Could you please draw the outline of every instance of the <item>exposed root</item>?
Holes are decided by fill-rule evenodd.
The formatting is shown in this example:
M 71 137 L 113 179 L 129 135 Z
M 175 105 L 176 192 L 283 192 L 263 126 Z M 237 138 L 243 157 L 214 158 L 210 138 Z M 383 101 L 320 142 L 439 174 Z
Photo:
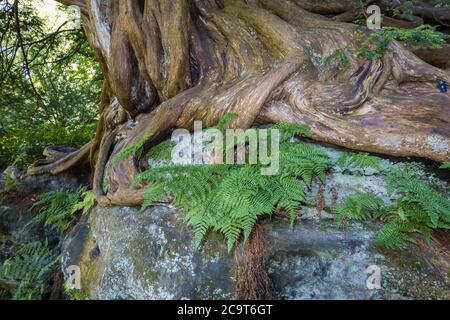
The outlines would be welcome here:
M 337 191 L 335 187 L 331 187 L 331 191 L 330 189 L 331 195 L 331 200 L 330 209 L 333 214 L 333 218 L 335 224 L 336 222 L 336 217 L 335 208 L 337 204 L 338 199 L 338 195 Z
M 93 190 L 96 198 L 104 197 L 104 193 L 102 189 L 102 185 L 104 177 L 104 173 L 106 166 L 113 143 L 117 133 L 117 129 L 112 131 L 108 132 L 104 135 L 100 145 L 98 158 L 93 180 Z
M 51 293 L 49 299 L 50 300 L 61 300 L 63 291 L 64 281 L 64 276 L 59 267 L 55 272 L 53 278 L 53 283 Z
M 320 217 L 322 212 L 325 207 L 324 190 L 324 185 L 319 180 L 319 187 L 316 199 L 316 208 L 317 216 Z
M 48 173 L 53 175 L 57 175 L 66 171 L 78 165 L 89 162 L 89 157 L 91 146 L 91 142 L 90 142 L 78 150 L 60 158 L 54 162 L 43 166 L 33 166 L 28 168 L 27 175 L 39 175 Z
M 275 291 L 271 280 L 268 275 L 266 270 L 267 254 L 267 238 L 263 227 L 259 224 L 257 224 L 252 233 L 251 237 L 245 245 L 244 254 L 242 255 L 238 246 L 235 251 L 237 264 L 236 273 L 235 295 L 235 299 L 240 300 L 271 300 L 275 299 Z

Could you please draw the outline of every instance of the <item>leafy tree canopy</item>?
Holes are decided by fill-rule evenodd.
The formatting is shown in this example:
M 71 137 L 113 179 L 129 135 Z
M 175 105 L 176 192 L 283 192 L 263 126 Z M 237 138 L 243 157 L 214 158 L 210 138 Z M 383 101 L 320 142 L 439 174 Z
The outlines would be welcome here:
M 2 114 L 0 121 L 2 132 L 0 140 L 0 168 L 13 163 L 24 166 L 40 157 L 43 147 L 50 145 L 67 145 L 79 147 L 92 137 L 98 112 L 97 107 L 101 89 L 102 77 L 94 56 L 89 47 L 77 13 L 73 9 L 62 6 L 55 7 L 54 11 L 50 11 L 49 15 L 58 15 L 60 22 L 51 25 L 45 18 L 42 11 L 36 8 L 48 5 L 48 1 L 40 0 L 28 0 L 12 1 L 0 0 L 0 103 Z

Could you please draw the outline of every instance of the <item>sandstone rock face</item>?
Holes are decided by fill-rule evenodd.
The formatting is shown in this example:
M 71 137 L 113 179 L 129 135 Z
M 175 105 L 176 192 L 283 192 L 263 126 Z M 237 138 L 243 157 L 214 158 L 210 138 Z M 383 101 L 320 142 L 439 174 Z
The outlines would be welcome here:
M 194 250 L 192 232 L 184 224 L 182 212 L 169 207 L 153 207 L 141 213 L 137 209 L 121 207 L 106 208 L 96 207 L 88 218 L 80 223 L 66 239 L 63 249 L 63 271 L 73 265 L 80 266 L 83 295 L 94 299 L 233 299 L 234 273 L 234 256 L 229 254 L 219 236 L 209 238 L 201 250 Z M 287 221 L 280 218 L 265 224 L 264 228 L 268 235 L 270 256 L 268 270 L 273 282 L 279 299 L 407 299 L 448 298 L 449 281 L 423 259 L 415 247 L 405 251 L 387 252 L 378 251 L 371 245 L 376 225 L 351 224 L 346 231 L 338 230 L 329 219 L 306 219 L 292 229 Z M 367 284 L 370 274 L 366 270 L 371 266 L 380 272 L 382 290 L 369 290 Z
M 194 249 L 192 233 L 184 222 L 182 213 L 178 210 L 166 207 L 153 207 L 142 213 L 136 209 L 121 207 L 106 208 L 96 207 L 91 213 L 89 221 L 82 221 L 67 238 L 63 250 L 63 270 L 72 265 L 80 265 L 83 289 L 91 298 L 98 299 L 196 299 L 231 298 L 233 288 L 232 269 L 233 257 L 227 254 L 225 246 L 217 239 L 213 239 L 201 250 Z

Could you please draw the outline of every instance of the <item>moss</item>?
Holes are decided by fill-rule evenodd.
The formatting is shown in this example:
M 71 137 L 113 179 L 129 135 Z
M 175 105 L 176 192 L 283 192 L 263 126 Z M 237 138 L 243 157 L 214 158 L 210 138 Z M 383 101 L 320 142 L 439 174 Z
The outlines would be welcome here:
M 145 261 L 142 257 L 142 251 L 140 250 L 140 246 L 142 242 L 135 241 L 130 247 L 129 256 L 134 268 L 134 272 L 140 275 L 144 276 L 145 280 L 153 285 L 158 284 L 158 279 L 160 275 L 160 271 L 152 271 L 159 269 L 151 265 L 145 265 Z M 159 256 L 154 258 L 160 259 Z
M 226 252 L 226 248 L 224 244 L 223 236 L 217 233 L 213 232 L 209 233 L 204 242 L 202 249 L 202 255 L 206 258 L 210 260 L 214 260 L 218 258 L 219 252 Z M 223 250 L 220 249 L 222 248 Z
M 76 295 L 84 297 L 82 300 L 87 300 L 91 295 L 91 288 L 95 287 L 99 280 L 97 277 L 98 272 L 101 268 L 99 262 L 99 257 L 93 257 L 92 254 L 96 248 L 96 244 L 92 234 L 89 234 L 85 242 L 83 250 L 78 263 L 80 268 L 81 274 L 81 283 L 82 287 Z
M 90 297 L 85 291 L 81 290 L 77 290 L 71 289 L 66 286 L 64 286 L 64 292 L 67 297 L 68 300 L 81 301 L 86 300 L 90 300 Z
M 81 273 L 85 275 L 85 281 L 84 281 L 86 285 L 82 286 L 83 288 L 82 290 L 87 294 L 89 294 L 90 287 L 91 287 L 94 282 L 95 284 L 97 272 L 99 264 L 99 258 L 94 258 L 96 259 L 92 260 L 85 271 Z

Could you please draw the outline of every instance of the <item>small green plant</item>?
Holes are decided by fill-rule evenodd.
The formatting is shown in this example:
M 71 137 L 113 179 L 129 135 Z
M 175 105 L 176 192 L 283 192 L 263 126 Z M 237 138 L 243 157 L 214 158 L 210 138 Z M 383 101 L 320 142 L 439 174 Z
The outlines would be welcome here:
M 95 198 L 92 192 L 88 191 L 83 187 L 82 187 L 75 191 L 67 190 L 53 191 L 42 194 L 37 198 L 37 202 L 33 205 L 32 209 L 39 207 L 40 208 L 39 212 L 27 225 L 43 224 L 62 234 L 69 229 L 73 224 L 76 212 L 81 211 L 85 214 L 90 210 L 95 203 Z
M 396 7 L 393 11 L 393 17 L 402 17 L 407 19 L 408 20 L 412 21 L 412 20 L 414 17 L 413 13 L 413 9 L 414 1 L 405 1 L 404 3 Z
M 407 167 L 409 166 L 401 166 L 391 171 L 386 177 L 387 186 L 390 193 L 394 193 L 401 194 L 400 201 L 407 204 L 419 205 L 427 215 L 429 220 L 429 226 L 433 228 L 448 228 L 450 221 L 450 204 L 449 200 L 433 190 L 423 181 L 414 177 L 414 172 Z
M 383 200 L 370 193 L 366 193 L 359 191 L 347 197 L 342 204 L 339 204 L 333 209 L 336 214 L 336 221 L 339 227 L 347 220 L 365 220 L 372 219 L 379 216 L 380 211 L 384 206 Z
M 131 156 L 132 155 L 136 155 L 139 157 L 141 156 L 144 149 L 145 143 L 149 140 L 150 136 L 146 133 L 136 144 L 121 151 L 112 161 L 112 166 L 116 166 L 121 162 L 125 160 Z
M 336 66 L 341 70 L 347 70 L 350 66 L 350 60 L 348 56 L 345 52 L 345 51 L 341 49 L 337 49 L 330 55 L 323 57 L 321 61 L 322 66 L 328 66 L 336 62 Z
M 77 290 L 69 288 L 65 283 L 64 288 L 64 292 L 68 299 L 70 300 L 77 301 L 81 301 L 90 300 L 90 297 L 85 293 L 81 290 Z
M 339 167 L 343 170 L 355 169 L 359 169 L 372 168 L 379 170 L 381 169 L 381 160 L 379 157 L 373 156 L 367 153 L 357 153 L 343 152 L 340 156 L 338 162 Z
M 388 191 L 392 194 L 396 194 L 398 198 L 395 204 L 387 206 L 384 205 L 382 200 L 371 194 L 358 192 L 350 196 L 341 204 L 336 206 L 335 211 L 339 224 L 346 220 L 368 220 L 375 219 L 384 221 L 385 225 L 377 232 L 375 239 L 375 244 L 391 248 L 400 248 L 405 246 L 407 242 L 415 243 L 415 239 L 410 234 L 417 234 L 422 236 L 426 239 L 429 239 L 433 230 L 440 229 L 450 229 L 450 201 L 446 198 L 434 191 L 424 182 L 415 177 L 414 171 L 408 169 L 408 166 L 400 166 L 390 172 L 386 177 Z
M 450 162 L 444 162 L 440 167 L 440 169 L 450 169 Z
M 290 141 L 293 137 L 309 137 L 311 133 L 310 128 L 308 125 L 302 125 L 287 123 L 279 123 L 272 126 L 273 131 L 274 130 L 278 130 L 282 133 L 280 139 L 281 143 L 286 143 Z
M 0 267 L 0 283 L 11 295 L 14 300 L 37 300 L 42 299 L 44 295 L 48 292 L 48 283 L 53 272 L 59 260 L 59 256 L 54 250 L 50 249 L 47 242 L 32 242 L 23 246 L 18 252 L 16 256 L 5 261 Z
M 239 116 L 235 113 L 231 112 L 229 113 L 227 113 L 220 118 L 218 123 L 215 128 L 217 128 L 222 131 L 226 129 L 224 128 Z
M 12 165 L 20 168 L 24 168 L 31 164 L 35 161 L 42 158 L 42 153 L 45 147 L 50 146 L 69 146 L 79 148 L 91 140 L 95 132 L 95 125 L 74 126 L 66 127 L 59 125 L 52 125 L 46 124 L 36 127 L 16 128 L 10 130 L 0 138 L 0 168 Z
M 74 204 L 72 209 L 72 213 L 75 213 L 79 211 L 84 215 L 85 215 L 95 206 L 96 202 L 95 196 L 94 192 L 90 190 L 84 191 L 86 189 L 80 189 L 78 192 L 80 196 L 79 199 L 81 200 Z
M 13 172 L 9 170 L 6 170 L 3 176 L 3 178 L 0 182 L 0 188 L 1 186 L 0 193 L 0 203 L 3 202 L 5 197 L 12 191 L 18 188 L 19 187 L 19 183 L 17 179 L 14 176 Z
M 309 128 L 305 126 L 286 124 L 277 124 L 272 129 L 281 130 L 280 161 L 280 171 L 278 175 L 272 176 L 265 176 L 260 173 L 261 165 L 207 165 L 169 166 L 153 168 L 140 174 L 133 184 L 137 185 L 143 182 L 151 184 L 144 194 L 145 200 L 142 209 L 146 208 L 156 201 L 165 199 L 170 195 L 174 197 L 173 204 L 183 209 L 186 215 L 186 221 L 194 230 L 196 247 L 199 246 L 208 232 L 213 231 L 223 234 L 230 251 L 242 235 L 248 239 L 259 217 L 271 217 L 275 212 L 280 211 L 286 212 L 290 218 L 292 225 L 295 221 L 298 207 L 305 201 L 305 190 L 316 176 L 325 181 L 325 173 L 331 167 L 332 163 L 328 156 L 321 150 L 311 145 L 304 143 L 297 143 L 292 140 L 297 135 L 303 136 L 309 133 Z
M 148 153 L 148 157 L 154 160 L 161 161 L 170 161 L 171 159 L 172 153 L 173 147 L 174 149 L 175 143 L 172 141 L 168 140 L 166 141 L 161 143 L 151 148 Z
M 359 57 L 364 57 L 372 60 L 383 57 L 392 41 L 396 40 L 401 41 L 407 44 L 413 45 L 415 44 L 432 48 L 441 48 L 449 38 L 449 36 L 443 33 L 436 31 L 435 27 L 427 25 L 422 25 L 416 28 L 410 29 L 384 28 L 376 32 L 372 33 L 362 45 L 358 53 Z

